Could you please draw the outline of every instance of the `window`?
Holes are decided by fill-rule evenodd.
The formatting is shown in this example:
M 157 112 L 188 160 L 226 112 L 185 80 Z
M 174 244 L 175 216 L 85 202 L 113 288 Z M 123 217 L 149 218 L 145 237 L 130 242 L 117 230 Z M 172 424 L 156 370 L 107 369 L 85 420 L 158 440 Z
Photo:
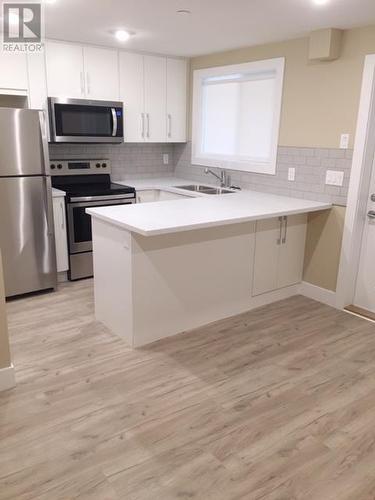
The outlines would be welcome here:
M 192 164 L 270 174 L 275 174 L 281 107 L 284 66 L 284 58 L 199 70 L 194 72 L 193 117 L 193 145 Z

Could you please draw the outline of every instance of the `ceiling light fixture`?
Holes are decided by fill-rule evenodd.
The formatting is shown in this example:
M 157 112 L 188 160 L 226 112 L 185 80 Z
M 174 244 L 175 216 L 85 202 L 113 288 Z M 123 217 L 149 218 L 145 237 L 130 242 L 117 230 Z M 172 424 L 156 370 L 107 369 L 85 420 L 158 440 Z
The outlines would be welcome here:
M 128 31 L 124 30 L 117 30 L 115 33 L 116 38 L 120 41 L 123 42 L 127 41 L 130 37 L 130 33 Z
M 191 14 L 191 11 L 187 9 L 179 9 L 181 10 L 177 10 L 177 12 L 178 14 L 187 15 Z
M 322 6 L 327 4 L 331 0 L 313 0 L 313 3 L 318 6 Z

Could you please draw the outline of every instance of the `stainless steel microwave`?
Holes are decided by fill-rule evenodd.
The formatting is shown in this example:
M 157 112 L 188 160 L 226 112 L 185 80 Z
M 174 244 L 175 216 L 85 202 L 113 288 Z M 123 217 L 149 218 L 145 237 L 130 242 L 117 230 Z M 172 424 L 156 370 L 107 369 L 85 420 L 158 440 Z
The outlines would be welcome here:
M 91 100 L 54 98 L 49 97 L 50 141 L 57 143 L 120 143 L 124 141 L 123 120 L 123 103 Z

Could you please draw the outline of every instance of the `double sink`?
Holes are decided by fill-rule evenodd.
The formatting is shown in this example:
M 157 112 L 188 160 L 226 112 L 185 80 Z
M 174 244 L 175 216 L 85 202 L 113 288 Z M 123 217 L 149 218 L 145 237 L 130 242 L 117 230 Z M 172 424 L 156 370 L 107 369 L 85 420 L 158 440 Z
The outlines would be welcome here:
M 206 194 L 217 195 L 226 194 L 230 194 L 234 192 L 234 191 L 224 188 L 218 188 L 202 185 L 200 185 L 196 184 L 198 185 L 194 185 L 174 186 L 174 187 L 179 189 Z

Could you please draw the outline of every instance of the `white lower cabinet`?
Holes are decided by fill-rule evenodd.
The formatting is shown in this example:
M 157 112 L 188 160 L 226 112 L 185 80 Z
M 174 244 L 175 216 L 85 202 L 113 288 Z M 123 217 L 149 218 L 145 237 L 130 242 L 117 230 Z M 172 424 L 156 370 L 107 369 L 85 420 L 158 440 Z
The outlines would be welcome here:
M 56 251 L 57 267 L 57 272 L 66 272 L 69 268 L 68 254 L 67 237 L 66 220 L 65 205 L 65 201 L 63 196 L 59 197 L 53 197 L 53 210 L 54 220 L 55 240 Z
M 262 220 L 257 222 L 256 227 L 253 286 L 253 296 L 259 295 L 302 282 L 303 267 L 305 248 L 307 217 L 304 213 L 291 216 Z

